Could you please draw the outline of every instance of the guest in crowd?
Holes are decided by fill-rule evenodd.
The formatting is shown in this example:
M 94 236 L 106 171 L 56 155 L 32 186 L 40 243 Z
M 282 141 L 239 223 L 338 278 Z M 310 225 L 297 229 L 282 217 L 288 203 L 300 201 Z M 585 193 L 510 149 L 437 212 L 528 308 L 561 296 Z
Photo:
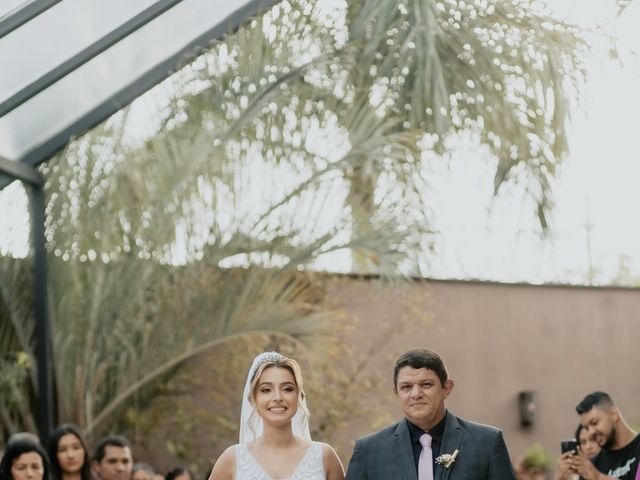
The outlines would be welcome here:
M 169 471 L 165 476 L 165 480 L 194 480 L 193 476 L 188 469 L 182 467 L 178 467 Z
M 576 407 L 576 411 L 580 417 L 580 422 L 602 450 L 591 460 L 584 451 L 567 457 L 572 471 L 587 480 L 603 480 L 607 479 L 634 480 L 639 469 L 640 457 L 640 436 L 625 420 L 621 411 L 606 392 L 597 391 L 586 396 Z
M 590 459 L 594 459 L 601 449 L 593 436 L 589 434 L 588 430 L 580 424 L 576 430 L 575 438 L 577 439 L 580 449 L 580 451 L 587 455 Z
M 134 480 L 154 480 L 155 476 L 154 470 L 148 463 L 138 462 L 133 465 L 131 479 Z
M 48 449 L 51 466 L 52 480 L 92 480 L 91 473 L 90 456 L 85 442 L 78 428 L 71 424 L 63 424 L 53 431 L 49 440 Z
M 26 440 L 14 440 L 7 444 L 4 454 L 0 463 L 0 480 L 49 480 L 49 464 L 45 450 L 37 443 Z
M 12 434 L 9 438 L 7 442 L 7 446 L 14 442 L 23 441 L 34 443 L 40 445 L 40 441 L 39 437 L 35 434 L 31 432 L 24 431 L 22 432 L 17 432 Z
M 593 436 L 589 434 L 588 430 L 579 424 L 576 430 L 575 434 L 579 447 L 579 451 L 583 453 L 588 457 L 592 459 L 602 450 L 595 440 Z M 554 480 L 577 480 L 581 477 L 571 469 L 572 463 L 571 457 L 578 452 L 564 452 L 560 458 L 554 476 Z
M 130 480 L 133 464 L 131 445 L 125 437 L 119 436 L 109 436 L 102 439 L 95 448 L 92 464 L 93 473 L 96 480 Z

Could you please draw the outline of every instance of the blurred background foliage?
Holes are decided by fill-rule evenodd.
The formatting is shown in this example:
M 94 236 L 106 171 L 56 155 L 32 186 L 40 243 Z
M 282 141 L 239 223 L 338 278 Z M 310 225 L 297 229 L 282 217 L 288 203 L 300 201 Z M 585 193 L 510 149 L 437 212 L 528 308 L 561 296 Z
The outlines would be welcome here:
M 331 384 L 345 391 L 365 358 L 339 343 L 340 314 L 327 307 L 323 275 L 316 272 L 329 261 L 346 263 L 344 270 L 390 279 L 429 274 L 418 267 L 417 258 L 428 259 L 431 237 L 428 199 L 421 195 L 428 181 L 421 167 L 425 153 L 434 153 L 446 161 L 449 143 L 464 133 L 496 154 L 495 191 L 507 181 L 519 184 L 534 197 L 541 225 L 550 206 L 549 180 L 566 152 L 566 126 L 570 100 L 579 93 L 583 79 L 581 59 L 587 48 L 577 29 L 551 17 L 540 2 L 527 1 L 356 0 L 349 2 L 284 1 L 191 59 L 149 95 L 142 118 L 136 103 L 69 145 L 41 169 L 46 178 L 49 305 L 54 334 L 53 359 L 55 373 L 57 420 L 77 422 L 92 438 L 112 430 L 142 432 L 156 413 L 146 417 L 145 407 L 162 405 L 163 395 L 198 387 L 177 382 L 180 367 L 207 354 L 213 377 L 243 376 L 252 355 L 278 339 L 278 346 L 311 359 L 309 390 Z M 31 404 L 37 400 L 33 367 L 33 321 L 29 260 L 2 257 L 0 271 L 0 379 L 3 431 L 34 430 Z M 367 414 L 366 409 L 318 403 L 314 408 L 318 436 L 328 441 L 344 415 Z M 235 422 L 219 413 L 209 426 L 231 443 Z M 230 351 L 223 346 L 252 334 L 263 340 Z M 349 366 L 343 379 L 328 364 L 333 355 Z M 170 438 L 174 453 L 185 455 L 184 438 Z M 313 360 L 315 351 L 325 352 L 325 362 Z M 235 406 L 240 396 L 227 398 Z

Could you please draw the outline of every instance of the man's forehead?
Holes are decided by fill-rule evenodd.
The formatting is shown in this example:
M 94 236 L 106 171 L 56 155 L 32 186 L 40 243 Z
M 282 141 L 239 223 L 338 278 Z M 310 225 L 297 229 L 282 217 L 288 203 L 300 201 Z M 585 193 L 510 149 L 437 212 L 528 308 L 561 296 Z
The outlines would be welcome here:
M 104 458 L 120 458 L 125 457 L 131 459 L 132 457 L 129 447 L 124 447 L 113 445 L 107 445 L 105 448 L 105 453 Z
M 425 367 L 419 368 L 417 369 L 410 366 L 403 366 L 398 372 L 398 381 L 407 380 L 413 380 L 417 378 L 436 378 L 437 374 L 432 370 L 428 369 Z
M 608 413 L 607 412 L 601 408 L 597 406 L 593 406 L 591 409 L 581 414 L 580 413 L 580 418 L 583 423 L 587 422 L 592 419 L 595 418 L 604 416 Z

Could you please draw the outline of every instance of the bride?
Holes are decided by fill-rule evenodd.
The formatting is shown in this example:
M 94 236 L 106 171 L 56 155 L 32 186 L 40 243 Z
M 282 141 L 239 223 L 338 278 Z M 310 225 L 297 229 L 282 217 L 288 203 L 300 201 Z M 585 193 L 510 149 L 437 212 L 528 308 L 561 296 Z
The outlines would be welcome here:
M 240 426 L 240 443 L 227 448 L 214 465 L 209 480 L 344 480 L 344 472 L 341 462 L 332 447 L 325 443 L 311 441 L 308 422 L 309 414 L 306 404 L 300 368 L 297 362 L 276 352 L 265 352 L 255 358 L 249 372 L 244 390 Z

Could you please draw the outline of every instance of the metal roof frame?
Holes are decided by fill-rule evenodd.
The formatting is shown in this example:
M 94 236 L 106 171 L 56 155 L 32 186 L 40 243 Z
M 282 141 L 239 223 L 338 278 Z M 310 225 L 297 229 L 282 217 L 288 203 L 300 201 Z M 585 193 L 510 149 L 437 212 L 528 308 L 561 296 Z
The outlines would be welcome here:
M 280 0 L 224 0 L 224 6 L 217 0 L 149 0 L 148 5 L 43 73 L 30 78 L 6 95 L 0 82 L 0 190 L 16 180 L 24 182 L 30 192 L 31 237 L 34 266 L 34 306 L 36 346 L 37 380 L 39 396 L 37 418 L 38 430 L 43 441 L 50 437 L 54 421 L 53 380 L 51 350 L 51 330 L 47 310 L 46 257 L 44 224 L 45 214 L 44 180 L 35 167 L 53 156 L 70 141 L 105 120 L 171 74 L 179 65 L 184 55 L 193 55 L 213 41 L 236 29 L 249 17 L 274 4 Z M 223 12 L 223 17 L 212 16 L 211 24 L 197 32 L 189 41 L 179 43 L 179 47 L 152 64 L 143 73 L 126 78 L 123 85 L 73 118 L 62 127 L 52 131 L 43 139 L 14 159 L 3 154 L 3 122 L 13 113 L 108 51 L 164 15 L 171 15 L 177 6 L 191 3 L 195 12 L 214 7 Z M 3 42 L 22 29 L 28 27 L 30 22 L 73 0 L 29 0 L 0 17 L 0 54 Z M 82 0 L 85 6 L 92 2 L 97 6 L 103 0 Z M 232 4 L 234 10 L 223 10 Z M 114 2 L 102 2 L 103 6 Z M 68 95 L 76 95 L 72 89 Z M 56 115 L 56 111 L 44 113 Z
M 0 116 L 5 115 L 46 88 L 121 40 L 181 1 L 182 0 L 161 0 L 147 8 L 101 38 L 89 45 L 72 57 L 60 64 L 13 95 L 0 103 Z
M 43 12 L 53 5 L 62 0 L 32 0 L 18 7 L 1 18 L 0 19 L 0 38 L 23 25 L 31 19 Z
M 150 67 L 141 75 L 130 79 L 124 86 L 77 117 L 16 158 L 3 154 L 11 162 L 20 162 L 34 167 L 50 158 L 64 147 L 69 141 L 100 123 L 170 75 L 175 70 L 186 55 L 192 55 L 215 40 L 237 29 L 247 18 L 276 3 L 279 0 L 234 0 L 237 8 L 227 16 L 214 22 L 209 28 L 197 34 L 188 42 Z M 164 15 L 170 15 L 176 6 L 196 2 L 196 0 L 154 0 L 149 6 L 56 66 L 36 78 L 28 79 L 28 83 L 8 96 L 3 96 L 0 90 L 0 121 L 15 110 L 25 105 L 37 96 L 87 64 L 150 23 Z M 64 4 L 65 0 L 33 0 L 0 19 L 0 45 L 9 35 L 58 5 Z M 0 191 L 16 178 L 0 164 Z M 217 4 L 220 0 L 206 0 L 212 4 Z M 3 155 L 1 141 L 0 135 L 0 156 Z
M 42 178 L 34 168 L 21 162 L 16 162 L 10 161 L 0 156 L 0 172 L 1 172 L 15 180 L 19 180 L 28 184 L 41 185 L 44 183 Z

